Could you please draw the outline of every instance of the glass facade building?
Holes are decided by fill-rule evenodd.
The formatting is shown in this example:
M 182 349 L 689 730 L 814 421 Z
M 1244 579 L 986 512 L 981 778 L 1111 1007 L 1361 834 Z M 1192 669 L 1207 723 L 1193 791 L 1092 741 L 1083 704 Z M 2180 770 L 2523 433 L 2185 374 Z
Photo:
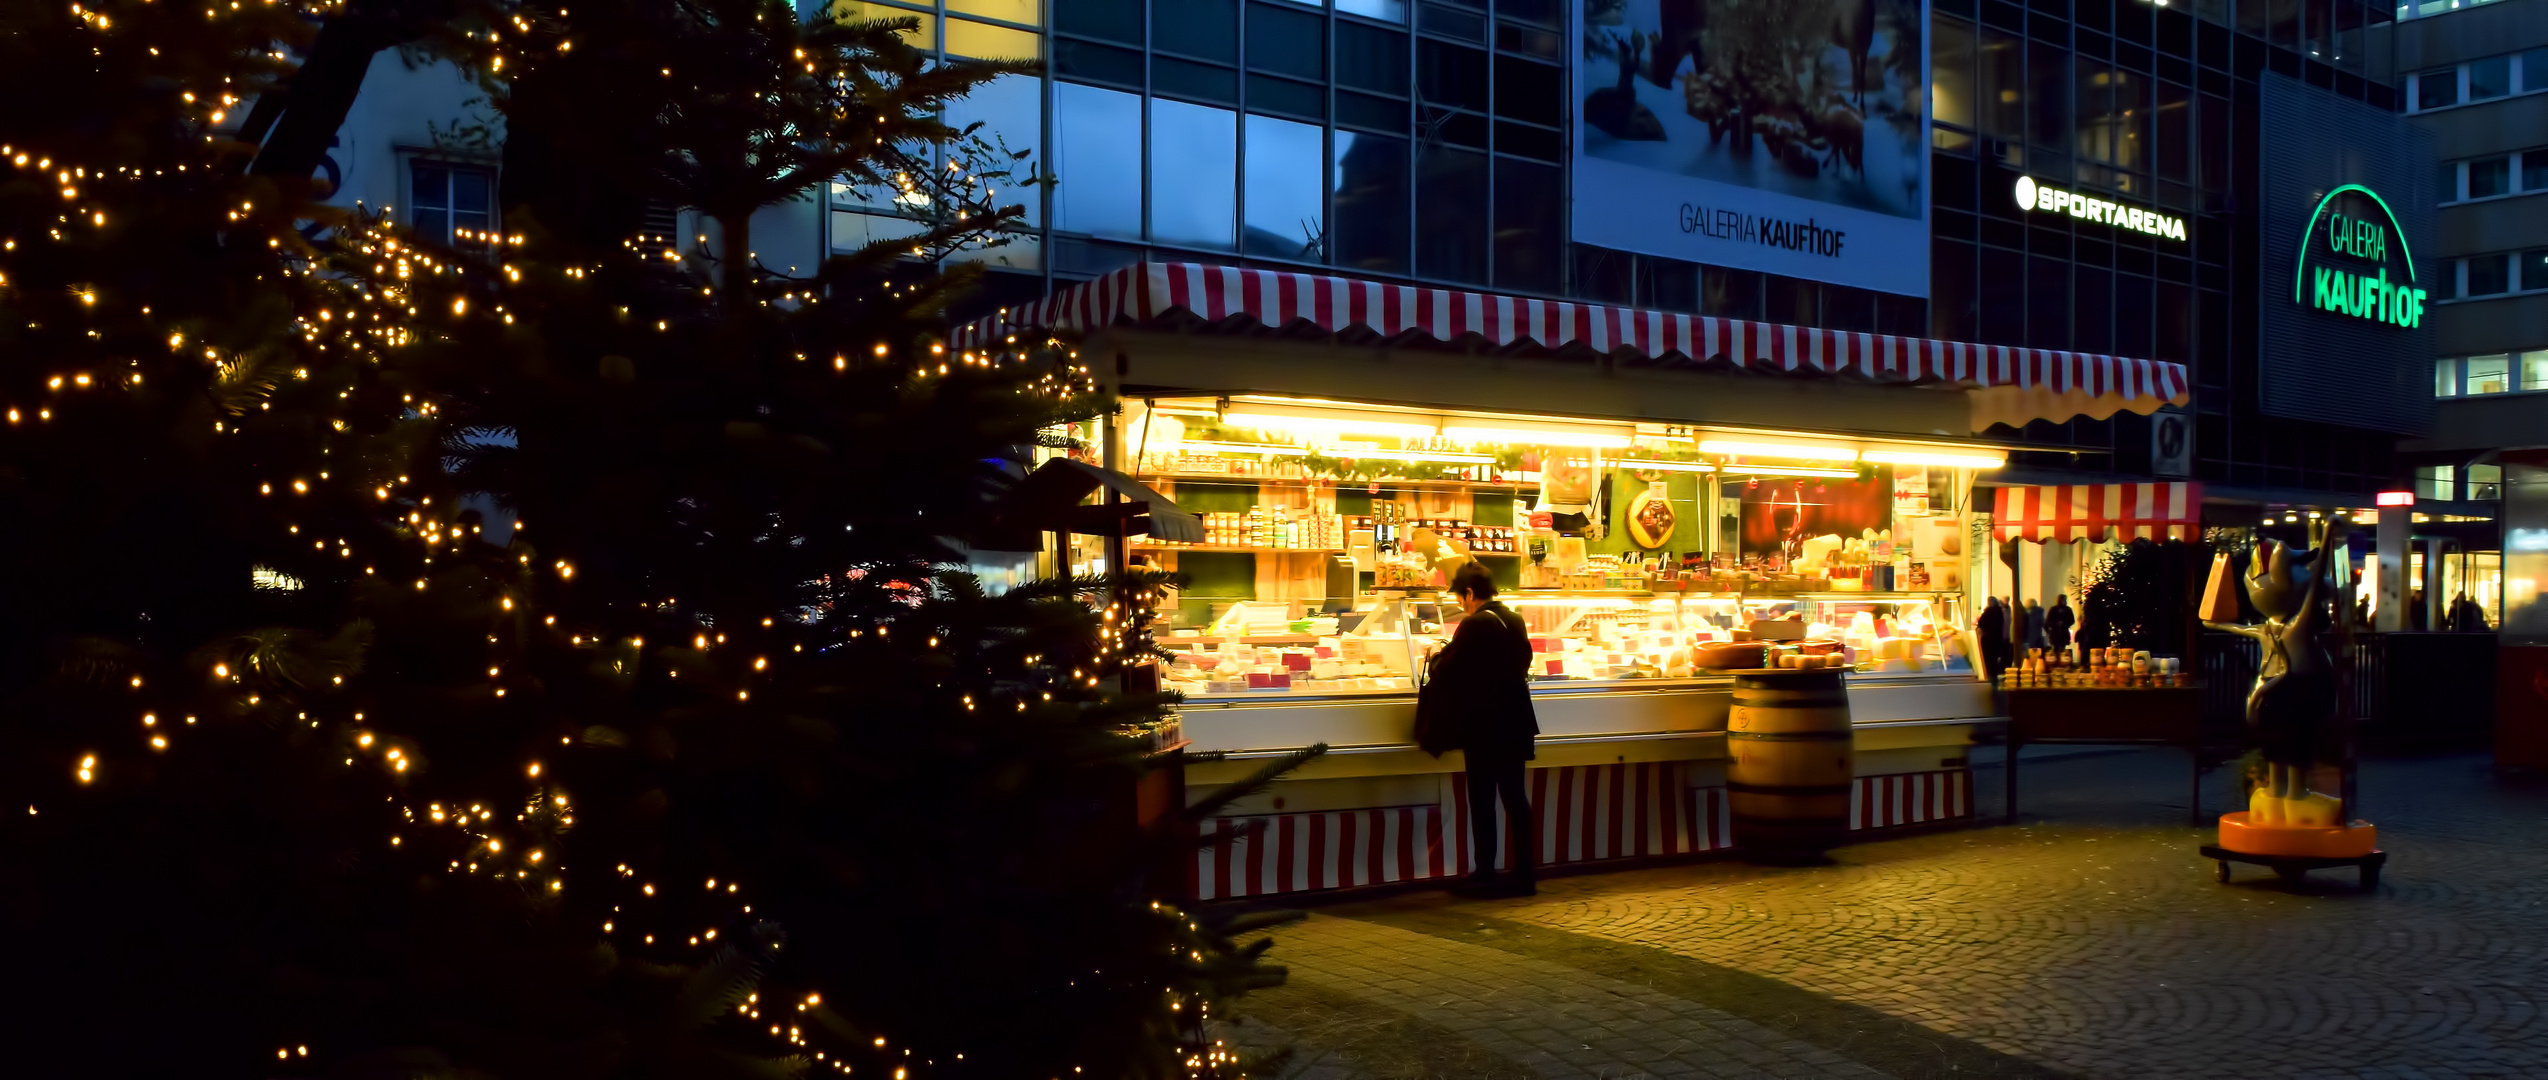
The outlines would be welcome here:
M 2395 435 L 2268 414 L 2258 403 L 2258 81 L 2271 71 L 2324 94 L 2402 112 L 2408 89 L 2386 60 L 2399 9 L 2369 0 L 1936 0 L 1931 6 L 1931 295 L 1907 296 L 1593 247 L 1570 236 L 1568 48 L 1574 0 L 880 0 L 848 6 L 864 16 L 922 15 L 920 38 L 954 56 L 1041 56 L 1049 73 L 1006 80 L 968 106 L 968 117 L 1058 175 L 1031 210 L 1032 234 L 986 256 L 1009 270 L 982 303 L 1009 304 L 1144 259 L 1240 263 L 1862 331 L 2132 356 L 2188 364 L 2196 383 L 2192 480 L 2294 502 L 2362 495 L 2390 483 Z M 2151 476 L 2151 419 L 2128 414 L 1995 432 L 2035 446 L 2011 464 L 2044 476 Z M 2181 243 L 2017 208 L 2010 189 L 2019 175 L 2183 218 L 2192 236 Z M 831 244 L 893 233 L 891 209 L 836 189 Z

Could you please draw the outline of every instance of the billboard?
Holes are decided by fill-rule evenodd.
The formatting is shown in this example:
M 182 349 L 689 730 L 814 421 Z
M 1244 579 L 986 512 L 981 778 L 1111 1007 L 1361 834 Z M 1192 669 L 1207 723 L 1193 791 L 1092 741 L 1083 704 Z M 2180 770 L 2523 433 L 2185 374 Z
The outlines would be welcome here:
M 2432 427 L 2432 359 L 2436 353 L 2427 304 L 2445 291 L 2435 283 L 2448 264 L 2430 261 L 2435 203 L 2432 137 L 2408 119 L 2268 71 L 2260 77 L 2258 255 L 2259 351 L 2257 399 L 2265 415 L 2421 435 Z
M 1928 295 L 1928 12 L 1925 0 L 1575 0 L 1572 226 L 1575 240 L 1603 247 L 1918 296 Z

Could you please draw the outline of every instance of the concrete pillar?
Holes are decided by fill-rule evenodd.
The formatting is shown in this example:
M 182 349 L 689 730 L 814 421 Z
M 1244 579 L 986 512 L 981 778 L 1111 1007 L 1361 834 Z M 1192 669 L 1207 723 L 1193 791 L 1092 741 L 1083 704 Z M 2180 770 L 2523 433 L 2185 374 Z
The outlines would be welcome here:
M 2376 525 L 2376 564 L 2377 590 L 2374 599 L 2375 612 L 2374 629 L 2384 632 L 2403 630 L 2407 624 L 2405 600 L 2408 591 L 2406 554 L 2410 542 L 2410 508 L 2387 505 L 2379 509 Z
M 2430 630 L 2444 630 L 2444 615 L 2449 597 L 2443 595 L 2444 579 L 2445 538 L 2425 538 L 2421 541 L 2424 557 L 2422 579 L 2419 585 L 2423 592 L 2423 605 L 2426 628 Z

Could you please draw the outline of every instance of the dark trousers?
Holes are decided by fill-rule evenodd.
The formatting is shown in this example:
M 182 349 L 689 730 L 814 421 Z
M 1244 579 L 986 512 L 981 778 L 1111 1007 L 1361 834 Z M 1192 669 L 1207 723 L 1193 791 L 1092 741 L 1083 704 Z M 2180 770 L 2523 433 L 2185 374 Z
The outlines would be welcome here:
M 1506 871 L 1517 880 L 1528 881 L 1535 877 L 1536 823 L 1525 786 L 1526 762 L 1521 758 L 1482 757 L 1472 752 L 1466 755 L 1469 808 L 1476 859 L 1475 876 L 1491 877 L 1497 860 L 1499 833 L 1495 812 L 1499 796 L 1516 845 Z

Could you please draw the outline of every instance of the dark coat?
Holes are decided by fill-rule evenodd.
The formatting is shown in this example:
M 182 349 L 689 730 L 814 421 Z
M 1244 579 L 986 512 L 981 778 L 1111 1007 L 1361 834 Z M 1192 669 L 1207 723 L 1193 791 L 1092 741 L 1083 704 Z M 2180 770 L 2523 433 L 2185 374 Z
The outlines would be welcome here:
M 1491 601 L 1458 623 L 1452 640 L 1434 660 L 1430 676 L 1419 696 L 1416 732 L 1419 747 L 1437 756 L 1450 749 L 1461 749 L 1474 758 L 1497 760 L 1533 760 L 1538 728 L 1527 684 L 1531 653 L 1525 620 L 1499 602 Z
M 2070 645 L 2075 618 L 2073 609 L 2064 603 L 2058 603 L 2044 612 L 2044 630 L 2048 646 L 2055 649 L 2064 649 Z

